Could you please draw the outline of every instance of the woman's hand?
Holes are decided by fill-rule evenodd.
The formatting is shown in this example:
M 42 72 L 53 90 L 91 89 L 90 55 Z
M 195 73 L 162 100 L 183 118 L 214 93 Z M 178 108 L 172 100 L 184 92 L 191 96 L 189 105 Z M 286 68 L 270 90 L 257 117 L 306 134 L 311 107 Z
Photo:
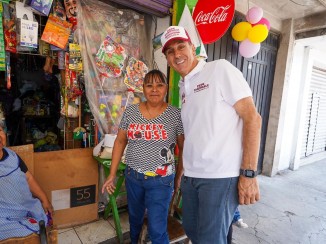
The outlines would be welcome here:
M 102 187 L 102 194 L 104 194 L 105 190 L 107 191 L 109 195 L 113 194 L 116 188 L 114 180 L 115 180 L 115 177 L 114 177 L 110 175 L 105 182 Z
M 179 191 L 180 187 L 181 180 L 181 176 L 179 177 L 180 176 L 176 176 L 174 180 L 174 193 L 177 193 Z
M 52 205 L 48 199 L 45 200 L 47 201 L 41 202 L 42 204 L 43 210 L 44 208 L 45 213 L 50 213 L 52 217 L 54 214 L 54 210 Z

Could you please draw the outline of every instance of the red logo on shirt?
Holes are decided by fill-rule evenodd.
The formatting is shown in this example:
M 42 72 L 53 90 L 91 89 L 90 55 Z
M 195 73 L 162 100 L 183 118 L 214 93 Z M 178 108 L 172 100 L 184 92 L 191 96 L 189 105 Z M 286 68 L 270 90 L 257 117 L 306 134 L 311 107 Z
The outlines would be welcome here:
M 139 124 L 133 123 L 135 124 L 130 124 L 128 130 L 127 135 L 128 139 L 133 140 L 144 139 L 149 141 L 150 140 L 166 140 L 167 138 L 167 132 L 164 128 L 164 124 Z
M 198 84 L 196 88 L 194 89 L 194 93 L 196 93 L 209 88 L 209 84 L 201 83 L 202 84 Z

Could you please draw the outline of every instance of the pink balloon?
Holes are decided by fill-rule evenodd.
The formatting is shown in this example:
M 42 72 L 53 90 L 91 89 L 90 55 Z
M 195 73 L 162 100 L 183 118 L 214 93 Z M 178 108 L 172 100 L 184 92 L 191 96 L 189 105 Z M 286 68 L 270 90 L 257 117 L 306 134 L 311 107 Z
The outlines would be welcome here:
M 263 9 L 259 7 L 253 7 L 249 9 L 246 16 L 246 19 L 249 23 L 254 24 L 255 24 L 261 20 L 263 16 Z
M 242 56 L 246 58 L 250 58 L 256 55 L 259 51 L 261 46 L 260 43 L 251 43 L 249 39 L 245 39 L 245 40 L 241 42 L 239 47 L 239 51 Z
M 266 18 L 262 18 L 260 21 L 255 24 L 252 25 L 254 26 L 260 24 L 262 24 L 266 26 L 269 31 L 270 29 L 270 23 Z

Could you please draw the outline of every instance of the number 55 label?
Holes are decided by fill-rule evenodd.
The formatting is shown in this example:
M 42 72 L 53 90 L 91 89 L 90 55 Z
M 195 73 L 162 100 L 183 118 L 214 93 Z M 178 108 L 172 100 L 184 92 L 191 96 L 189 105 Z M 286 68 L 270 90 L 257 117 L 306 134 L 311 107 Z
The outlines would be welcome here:
M 96 191 L 96 185 L 88 185 L 90 186 L 85 186 L 73 188 L 70 188 L 70 207 L 77 207 L 90 204 L 95 203 Z

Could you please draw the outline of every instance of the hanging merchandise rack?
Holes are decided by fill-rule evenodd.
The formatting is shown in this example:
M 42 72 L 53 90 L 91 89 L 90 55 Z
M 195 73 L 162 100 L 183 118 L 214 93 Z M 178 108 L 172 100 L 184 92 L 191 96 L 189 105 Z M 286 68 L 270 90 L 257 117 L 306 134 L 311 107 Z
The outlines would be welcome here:
M 81 48 L 84 70 L 86 94 L 91 110 L 101 135 L 108 133 L 116 134 L 118 130 L 118 126 L 125 107 L 129 104 L 139 102 L 142 98 L 142 82 L 145 75 L 151 67 L 151 61 L 152 57 L 148 48 L 150 41 L 146 29 L 149 25 L 144 25 L 144 16 L 131 10 L 123 9 L 119 9 L 107 4 L 93 0 L 80 0 L 78 7 L 78 22 L 82 28 L 78 28 L 76 36 Z

